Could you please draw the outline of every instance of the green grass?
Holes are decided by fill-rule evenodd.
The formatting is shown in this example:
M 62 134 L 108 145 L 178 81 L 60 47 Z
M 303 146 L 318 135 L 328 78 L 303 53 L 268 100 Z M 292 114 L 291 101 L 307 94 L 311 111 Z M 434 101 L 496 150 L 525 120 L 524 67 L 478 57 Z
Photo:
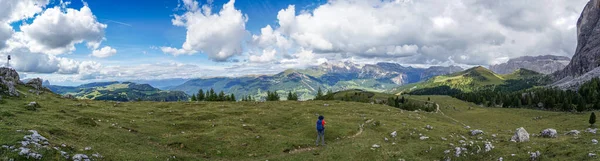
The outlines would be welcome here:
M 103 160 L 305 160 L 440 160 L 447 156 L 443 152 L 452 148 L 449 143 L 458 144 L 461 135 L 483 148 L 483 143 L 475 137 L 471 137 L 461 123 L 455 122 L 453 118 L 476 129 L 484 130 L 483 140 L 491 140 L 496 148 L 490 152 L 471 155 L 467 157 L 453 158 L 451 160 L 495 160 L 502 156 L 505 160 L 527 160 L 529 156 L 526 151 L 540 151 L 544 160 L 588 160 L 587 153 L 600 153 L 599 145 L 591 145 L 591 138 L 598 139 L 598 136 L 583 132 L 579 137 L 567 136 L 562 135 L 565 131 L 575 129 L 582 130 L 587 127 L 588 114 L 562 113 L 519 109 L 483 108 L 446 96 L 407 96 L 412 99 L 425 101 L 429 97 L 434 102 L 438 103 L 446 116 L 439 113 L 410 112 L 383 105 L 338 101 L 272 102 L 130 102 L 117 104 L 113 102 L 85 100 L 69 100 L 53 94 L 46 93 L 39 96 L 29 94 L 19 98 L 2 97 L 6 102 L 0 105 L 0 145 L 16 145 L 27 133 L 16 130 L 36 130 L 49 139 L 51 146 L 68 145 L 67 151 L 74 153 L 82 153 L 90 155 L 97 152 L 104 156 Z M 508 141 L 517 127 L 524 127 L 531 133 L 537 133 L 545 128 L 556 128 L 562 136 L 556 139 L 532 137 L 532 142 L 522 143 L 513 143 Z M 324 115 L 327 122 L 326 129 L 326 146 L 307 151 L 290 154 L 285 152 L 300 148 L 313 147 L 316 136 L 314 128 L 317 115 Z M 0 160 L 11 158 L 22 159 L 15 153 L 0 149 Z M 49 150 L 44 153 L 44 160 L 61 160 L 60 154 Z M 36 111 L 27 111 L 24 106 L 31 101 L 36 101 L 42 106 Z M 374 120 L 365 124 L 362 134 L 349 138 L 359 132 L 359 125 L 368 120 Z M 428 140 L 419 140 L 419 134 L 430 136 Z M 391 131 L 398 131 L 398 137 L 390 138 Z M 372 144 L 380 144 L 381 148 L 371 149 Z M 423 129 L 427 125 L 434 126 L 433 130 Z M 27 91 L 27 87 L 19 87 L 19 91 Z M 543 116 L 542 120 L 531 120 L 538 116 Z M 92 147 L 91 151 L 83 151 L 84 147 Z M 446 137 L 448 141 L 443 141 L 440 137 Z M 384 141 L 384 137 L 389 138 L 389 142 Z M 497 133 L 496 139 L 490 136 Z

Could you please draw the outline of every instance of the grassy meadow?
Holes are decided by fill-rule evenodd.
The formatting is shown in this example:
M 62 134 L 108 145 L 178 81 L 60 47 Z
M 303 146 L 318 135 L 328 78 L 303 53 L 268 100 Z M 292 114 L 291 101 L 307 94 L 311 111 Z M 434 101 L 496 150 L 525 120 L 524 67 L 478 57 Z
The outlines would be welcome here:
M 406 96 L 412 99 L 426 101 L 428 97 L 440 106 L 440 111 L 431 113 L 406 111 L 384 105 L 341 101 L 219 102 L 129 102 L 119 103 L 108 101 L 70 100 L 48 92 L 38 95 L 24 92 L 29 88 L 21 86 L 17 89 L 27 95 L 19 97 L 3 97 L 0 106 L 0 145 L 18 145 L 25 135 L 29 135 L 28 130 L 36 130 L 48 139 L 51 147 L 57 147 L 70 154 L 101 154 L 103 158 L 91 158 L 95 160 L 320 160 L 442 160 L 449 157 L 453 160 L 496 160 L 501 157 L 505 160 L 529 160 L 529 152 L 541 151 L 541 160 L 598 160 L 588 157 L 588 153 L 600 153 L 600 145 L 593 145 L 591 139 L 600 139 L 598 135 L 584 132 L 588 125 L 589 113 L 561 113 L 521 109 L 485 108 L 445 96 Z M 510 138 L 517 127 L 523 127 L 531 134 L 537 134 L 546 127 L 558 129 L 559 137 L 555 139 L 532 136 L 530 142 L 520 143 L 509 142 Z M 315 124 L 318 115 L 324 115 L 326 122 L 326 146 L 315 146 L 316 133 Z M 41 148 L 42 160 L 65 160 L 57 150 Z M 16 159 L 27 160 L 16 153 L 0 147 L 0 160 Z M 464 140 L 469 151 L 459 157 L 454 156 L 454 146 L 460 146 Z M 35 100 L 41 107 L 34 111 L 26 109 L 26 104 Z M 567 136 L 562 134 L 573 129 L 582 131 L 579 136 Z M 481 129 L 486 133 L 478 136 L 469 136 L 471 129 Z M 488 152 L 483 151 L 485 141 L 491 142 L 495 148 Z M 392 131 L 397 131 L 397 137 L 389 136 Z M 427 125 L 433 126 L 433 130 L 425 129 Z M 374 143 L 381 147 L 373 148 Z M 466 130 L 465 125 L 472 127 Z M 425 136 L 430 138 L 421 140 Z

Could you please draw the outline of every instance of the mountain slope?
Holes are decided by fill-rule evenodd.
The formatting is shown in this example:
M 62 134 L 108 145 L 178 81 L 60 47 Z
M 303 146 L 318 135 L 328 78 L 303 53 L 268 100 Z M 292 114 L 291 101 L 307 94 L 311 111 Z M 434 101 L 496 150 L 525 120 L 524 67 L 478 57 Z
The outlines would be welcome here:
M 505 90 L 518 90 L 522 88 L 530 88 L 548 83 L 549 78 L 537 72 L 525 69 L 520 69 L 510 74 L 501 75 L 493 72 L 483 67 L 479 66 L 467 70 L 447 75 L 437 76 L 423 82 L 403 86 L 392 90 L 392 93 L 405 93 L 409 92 L 423 94 L 450 94 L 458 92 L 468 92 L 495 87 L 499 87 Z
M 511 59 L 507 62 L 501 64 L 491 65 L 489 69 L 497 73 L 502 74 L 508 74 L 522 68 L 538 72 L 544 74 L 550 74 L 560 70 L 564 69 L 566 65 L 570 62 L 570 58 L 562 56 L 545 55 L 541 56 L 525 56 Z
M 84 99 L 102 100 L 125 101 L 134 101 L 138 100 L 145 101 L 172 101 L 187 100 L 188 96 L 184 92 L 176 91 L 163 91 L 157 88 L 155 88 L 147 84 L 138 84 L 130 82 L 99 82 L 95 83 L 84 84 L 76 87 L 60 86 L 51 85 L 46 87 L 57 94 L 66 95 L 71 95 L 77 98 Z

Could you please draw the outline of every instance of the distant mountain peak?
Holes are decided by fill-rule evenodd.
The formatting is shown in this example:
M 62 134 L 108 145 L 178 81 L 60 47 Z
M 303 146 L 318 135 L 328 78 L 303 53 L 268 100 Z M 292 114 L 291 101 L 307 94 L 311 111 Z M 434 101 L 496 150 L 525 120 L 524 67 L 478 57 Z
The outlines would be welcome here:
M 564 69 L 569 62 L 571 60 L 567 57 L 562 56 L 546 55 L 542 55 L 540 56 L 525 56 L 509 59 L 506 63 L 496 64 L 490 66 L 490 70 L 500 74 L 508 74 L 512 73 L 517 70 L 522 68 L 545 74 L 550 74 L 560 70 Z

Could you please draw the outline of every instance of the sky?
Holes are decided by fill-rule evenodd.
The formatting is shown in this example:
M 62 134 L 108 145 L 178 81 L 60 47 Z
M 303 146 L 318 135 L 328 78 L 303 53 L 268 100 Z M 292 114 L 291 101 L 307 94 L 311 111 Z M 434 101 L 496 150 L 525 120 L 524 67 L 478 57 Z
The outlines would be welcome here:
M 92 0 L 0 0 L 0 61 L 5 67 L 7 54 L 12 56 L 10 66 L 20 72 L 22 78 L 39 77 L 58 85 L 74 85 L 91 82 L 110 81 L 144 80 L 273 74 L 289 68 L 304 68 L 320 64 L 348 61 L 359 63 L 393 62 L 411 66 L 455 65 L 468 66 L 497 64 L 519 56 L 556 55 L 571 57 L 576 48 L 577 19 L 588 0 L 472 0 L 263 0 L 151 0 L 142 1 Z

